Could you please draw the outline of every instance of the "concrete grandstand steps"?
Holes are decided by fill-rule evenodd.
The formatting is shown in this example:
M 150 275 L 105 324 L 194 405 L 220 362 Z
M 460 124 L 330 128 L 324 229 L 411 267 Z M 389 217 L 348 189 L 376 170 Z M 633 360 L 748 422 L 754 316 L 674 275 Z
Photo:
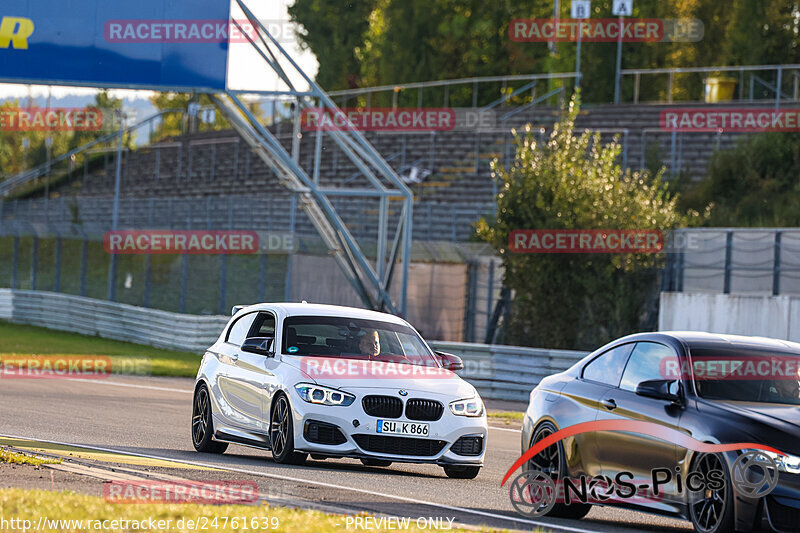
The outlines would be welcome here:
M 521 112 L 511 120 L 488 131 L 456 131 L 429 133 L 365 132 L 365 136 L 401 176 L 408 176 L 412 165 L 430 173 L 421 183 L 408 185 L 415 197 L 415 222 L 422 212 L 438 227 L 452 223 L 448 217 L 470 217 L 469 213 L 492 204 L 495 185 L 491 177 L 490 162 L 497 158 L 503 165 L 507 157 L 513 157 L 515 149 L 509 130 L 529 123 L 534 125 L 533 135 L 539 137 L 539 128 L 545 128 L 545 141 L 559 115 L 559 109 L 553 106 L 541 106 Z M 122 177 L 122 195 L 137 197 L 220 197 L 228 195 L 243 195 L 256 198 L 275 198 L 287 203 L 289 194 L 277 181 L 271 170 L 231 131 L 208 131 L 172 138 L 125 153 Z M 585 106 L 576 121 L 577 129 L 602 129 L 601 142 L 611 142 L 617 130 L 628 129 L 628 136 L 619 138 L 625 149 L 620 160 L 633 170 L 641 168 L 645 162 L 659 161 L 671 171 L 683 171 L 696 178 L 702 177 L 715 150 L 731 148 L 744 134 L 685 133 L 675 137 L 676 154 L 672 154 L 672 133 L 658 130 L 660 114 L 665 108 L 707 106 L 701 103 L 639 104 Z M 368 187 L 369 183 L 329 137 L 322 144 L 323 157 L 320 164 L 320 184 L 324 187 Z M 76 193 L 83 197 L 110 197 L 114 183 L 114 152 L 106 157 L 106 164 L 71 185 L 61 185 L 61 194 Z M 374 218 L 378 204 L 369 207 L 347 199 L 337 199 L 334 203 L 348 221 L 361 231 L 371 230 L 373 224 L 362 219 Z M 299 162 L 310 176 L 312 172 L 317 132 L 302 132 L 299 148 Z M 280 128 L 270 127 L 283 147 L 291 153 L 292 128 L 284 123 Z M 768 107 L 775 103 L 749 102 L 723 106 Z M 175 217 L 190 216 L 191 224 L 202 224 L 202 219 L 176 211 Z M 462 206 L 445 217 L 449 205 Z M 282 214 L 277 210 L 269 216 L 280 218 Z M 502 108 L 498 116 L 511 109 Z

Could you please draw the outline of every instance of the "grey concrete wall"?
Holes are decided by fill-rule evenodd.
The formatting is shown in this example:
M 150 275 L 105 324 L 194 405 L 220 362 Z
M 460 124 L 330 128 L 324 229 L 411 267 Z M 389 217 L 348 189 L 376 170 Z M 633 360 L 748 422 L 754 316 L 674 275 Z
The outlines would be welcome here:
M 732 334 L 762 336 L 795 341 L 800 341 L 800 297 L 782 296 L 760 296 L 721 294 L 664 292 L 660 297 L 659 329 L 663 331 L 670 330 L 690 330 Z

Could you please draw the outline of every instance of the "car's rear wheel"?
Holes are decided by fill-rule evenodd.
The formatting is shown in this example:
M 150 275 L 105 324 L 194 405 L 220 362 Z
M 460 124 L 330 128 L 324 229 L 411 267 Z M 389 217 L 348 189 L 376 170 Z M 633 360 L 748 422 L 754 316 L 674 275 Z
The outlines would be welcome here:
M 213 435 L 214 431 L 211 407 L 211 403 L 208 390 L 205 384 L 201 384 L 195 392 L 193 404 L 192 423 L 192 440 L 195 449 L 200 452 L 220 454 L 224 452 L 228 447 L 227 443 L 218 442 L 213 440 Z
M 480 473 L 480 466 L 449 465 L 443 467 L 445 473 L 449 478 L 458 479 L 474 479 Z
M 557 442 L 544 449 L 529 460 L 525 467 L 526 470 L 537 470 L 552 479 L 556 487 L 562 483 L 567 474 L 566 459 L 562 443 Z M 573 501 L 568 504 L 559 502 L 554 504 L 551 510 L 543 514 L 547 516 L 577 519 L 583 518 L 591 509 L 591 504 Z M 546 421 L 537 428 L 531 441 L 531 447 L 546 438 L 552 435 L 557 431 L 554 425 Z
M 707 483 L 710 473 L 715 471 L 723 473 L 724 480 L 723 487 L 715 490 L 707 487 L 700 491 L 689 491 L 689 502 L 690 518 L 696 532 L 701 533 L 721 533 L 733 531 L 734 527 L 733 493 L 729 476 L 724 460 L 719 454 L 709 453 L 711 454 L 699 454 L 693 459 L 691 472 L 698 472 Z
M 271 412 L 270 423 L 270 441 L 273 459 L 278 463 L 285 464 L 299 465 L 305 463 L 308 454 L 294 451 L 293 426 L 293 417 L 290 405 L 288 399 L 285 394 L 279 393 L 278 397 L 274 400 Z
M 365 466 L 378 467 L 386 467 L 391 466 L 392 462 L 393 461 L 377 459 L 369 458 L 361 458 L 360 460 Z

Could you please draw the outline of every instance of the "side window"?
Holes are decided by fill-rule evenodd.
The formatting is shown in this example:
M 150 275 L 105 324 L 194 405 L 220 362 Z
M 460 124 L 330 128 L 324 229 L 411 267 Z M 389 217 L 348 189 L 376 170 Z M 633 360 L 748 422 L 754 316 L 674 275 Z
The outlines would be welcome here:
M 585 379 L 602 383 L 616 387 L 620 384 L 620 379 L 628 357 L 633 347 L 633 343 L 619 346 L 605 352 L 588 363 L 584 368 L 582 376 Z
M 275 316 L 268 312 L 259 312 L 254 323 L 249 336 L 254 337 L 266 337 L 275 338 Z
M 240 347 L 244 342 L 256 316 L 256 313 L 250 313 L 239 318 L 229 329 L 226 341 Z
M 644 381 L 663 379 L 670 379 L 670 375 L 676 374 L 670 370 L 677 365 L 677 356 L 671 348 L 661 344 L 650 342 L 638 342 L 635 347 L 624 371 L 620 387 L 625 390 L 635 391 L 638 384 Z

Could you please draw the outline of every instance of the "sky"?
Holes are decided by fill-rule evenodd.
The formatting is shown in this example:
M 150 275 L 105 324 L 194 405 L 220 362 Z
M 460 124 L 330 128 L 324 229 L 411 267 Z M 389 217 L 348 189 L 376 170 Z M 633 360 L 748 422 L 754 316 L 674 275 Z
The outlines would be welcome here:
M 313 80 L 318 67 L 316 58 L 311 52 L 301 50 L 290 23 L 287 8 L 295 0 L 244 0 L 245 5 L 263 22 L 292 58 Z M 228 60 L 228 87 L 234 89 L 261 89 L 266 90 L 285 89 L 285 86 L 279 85 L 278 79 L 249 43 L 235 43 L 230 45 Z M 73 100 L 80 96 L 92 99 L 97 90 L 91 88 L 33 85 L 0 84 L 0 101 L 10 98 L 26 98 L 30 95 L 40 101 L 51 94 L 54 99 L 66 99 Z M 113 89 L 109 92 L 114 96 L 128 101 L 145 99 L 154 93 L 150 91 Z M 232 0 L 231 12 L 234 18 L 243 20 L 244 16 Z M 300 76 L 294 76 L 298 81 Z

